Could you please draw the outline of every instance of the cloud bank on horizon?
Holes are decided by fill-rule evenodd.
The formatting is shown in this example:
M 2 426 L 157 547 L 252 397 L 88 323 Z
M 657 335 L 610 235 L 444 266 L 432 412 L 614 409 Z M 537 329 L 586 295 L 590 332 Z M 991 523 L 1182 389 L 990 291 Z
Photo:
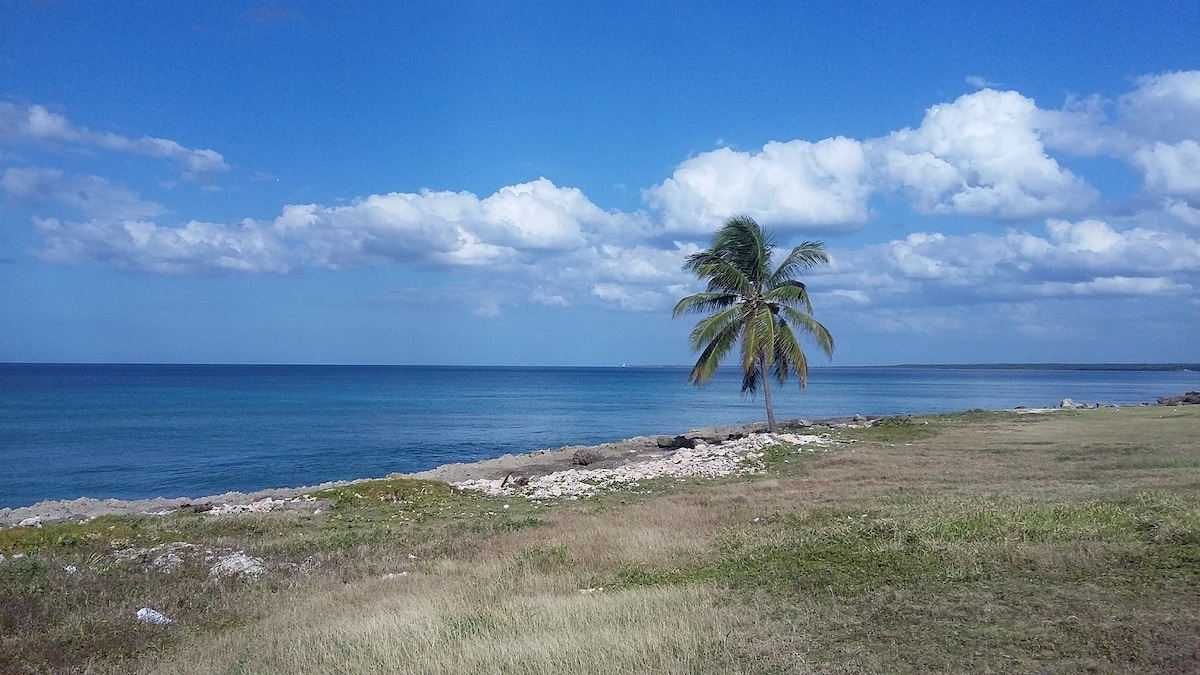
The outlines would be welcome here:
M 927 107 L 919 124 L 875 138 L 778 139 L 752 151 L 721 147 L 684 159 L 660 182 L 642 189 L 644 208 L 631 212 L 602 208 L 577 188 L 557 185 L 550 177 L 504 186 L 489 195 L 429 190 L 364 195 L 339 204 L 283 204 L 275 217 L 213 222 L 178 218 L 169 206 L 140 198 L 135 190 L 111 178 L 21 162 L 5 150 L 0 186 L 7 200 L 27 206 L 42 244 L 32 255 L 55 264 L 93 263 L 161 275 L 286 274 L 309 268 L 341 270 L 391 264 L 425 268 L 483 267 L 521 287 L 528 301 L 556 307 L 591 301 L 635 311 L 662 310 L 691 286 L 678 267 L 730 214 L 747 213 L 784 237 L 827 238 L 834 253 L 831 268 L 818 272 L 818 297 L 862 307 L 920 305 L 934 295 L 957 304 L 1027 298 L 1094 296 L 1182 296 L 1195 309 L 1200 267 L 1200 70 L 1143 75 L 1113 102 L 1096 95 L 1047 109 L 1019 92 L 988 87 Z M 44 104 L 0 103 L 0 148 L 51 147 L 62 153 L 108 152 L 170 162 L 184 179 L 212 183 L 231 168 L 221 153 L 147 135 L 135 138 L 79 126 Z M 878 217 L 875 204 L 897 201 L 917 215 L 994 221 L 996 230 L 962 235 L 929 230 L 858 248 L 839 247 L 838 238 L 860 231 Z M 1119 161 L 1139 181 L 1128 197 L 1106 195 L 1063 160 L 1098 157 Z

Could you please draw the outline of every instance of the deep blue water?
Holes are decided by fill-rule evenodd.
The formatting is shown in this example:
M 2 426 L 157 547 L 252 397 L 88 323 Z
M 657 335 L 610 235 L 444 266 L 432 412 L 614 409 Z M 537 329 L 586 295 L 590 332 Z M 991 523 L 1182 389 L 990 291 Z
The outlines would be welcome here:
M 685 384 L 687 368 L 569 368 L 175 365 L 0 365 L 0 508 L 27 505 L 46 499 L 191 496 L 299 485 L 423 470 L 442 464 L 576 444 L 595 444 L 639 435 L 680 432 L 704 426 L 764 420 L 761 399 L 741 398 L 737 369 L 722 369 L 712 384 L 699 389 Z M 1133 404 L 1200 388 L 1200 373 L 1192 371 L 888 367 L 824 367 L 811 370 L 807 392 L 793 384 L 774 394 L 777 418 L 822 418 L 857 414 L 913 413 L 1055 405 L 1066 396 L 1078 401 Z

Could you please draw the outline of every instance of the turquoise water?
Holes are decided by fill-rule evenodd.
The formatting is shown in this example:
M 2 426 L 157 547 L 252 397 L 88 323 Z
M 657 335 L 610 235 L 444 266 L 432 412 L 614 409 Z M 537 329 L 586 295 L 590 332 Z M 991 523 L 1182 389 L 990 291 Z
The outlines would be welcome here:
M 724 368 L 709 387 L 686 386 L 687 368 L 521 368 L 330 366 L 0 365 L 0 508 L 26 505 L 46 499 L 194 496 L 316 483 L 423 470 L 442 464 L 576 444 L 594 444 L 640 435 L 681 432 L 697 427 L 763 420 L 762 401 L 739 396 L 740 374 Z M 1067 396 L 1077 401 L 1133 404 L 1200 388 L 1200 373 L 1191 371 L 1062 369 L 926 368 L 919 367 L 855 368 L 813 368 L 805 393 L 793 384 L 775 394 L 776 417 L 809 419 L 864 414 L 914 413 L 1054 405 Z

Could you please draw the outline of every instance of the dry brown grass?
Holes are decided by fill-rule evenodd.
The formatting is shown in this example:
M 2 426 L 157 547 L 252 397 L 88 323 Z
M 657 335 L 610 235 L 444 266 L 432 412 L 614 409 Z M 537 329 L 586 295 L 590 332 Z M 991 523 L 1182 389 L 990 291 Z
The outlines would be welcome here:
M 504 518 L 483 516 L 502 505 L 453 502 L 443 520 L 379 531 L 368 520 L 368 542 L 323 553 L 323 565 L 273 588 L 244 585 L 246 626 L 195 631 L 139 663 L 140 672 L 514 672 L 1193 672 L 1200 667 L 1200 416 L 1198 408 L 1138 408 L 1018 415 L 984 413 L 918 418 L 915 424 L 838 432 L 848 442 L 823 455 L 782 456 L 764 478 L 646 484 L 653 494 L 621 494 L 536 509 L 514 502 Z
M 1154 409 L 1015 416 L 980 415 L 930 420 L 937 433 L 919 429 L 845 431 L 853 442 L 812 462 L 791 461 L 773 478 L 717 482 L 648 498 L 554 512 L 549 526 L 504 534 L 460 537 L 440 558 L 402 580 L 368 580 L 287 601 L 253 629 L 199 642 L 146 671 L 183 672 L 203 661 L 219 672 L 764 672 L 1077 671 L 1182 672 L 1200 665 L 1197 575 L 1154 569 L 1172 549 L 1147 551 L 1145 541 L 1130 537 L 1131 520 L 1156 513 L 1155 538 L 1188 542 L 1200 529 L 1200 505 L 1183 497 L 1197 486 L 1199 415 L 1192 409 Z M 579 590 L 606 585 L 607 590 L 581 594 Z
M 641 673 L 738 672 L 732 636 L 740 618 L 709 589 L 693 585 L 580 593 L 568 583 L 539 580 L 531 584 L 496 583 L 504 571 L 475 568 L 421 578 L 363 582 L 351 588 L 312 595 L 296 605 L 286 605 L 250 631 L 200 642 L 146 668 L 144 672 L 173 673 L 281 672 L 288 673 L 544 673 L 582 672 Z

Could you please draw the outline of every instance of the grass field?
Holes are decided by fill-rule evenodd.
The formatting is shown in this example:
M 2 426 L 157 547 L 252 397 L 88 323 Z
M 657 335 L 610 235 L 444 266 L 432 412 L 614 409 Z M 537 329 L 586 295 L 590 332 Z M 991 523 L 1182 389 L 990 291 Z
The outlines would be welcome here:
M 870 428 L 833 430 L 840 443 L 823 453 L 774 450 L 762 475 L 712 481 L 661 479 L 595 498 L 535 505 L 518 498 L 484 499 L 442 485 L 395 478 L 328 492 L 322 513 L 280 512 L 262 515 L 101 518 L 88 523 L 0 531 L 0 672 L 282 673 L 595 673 L 1200 672 L 1200 407 L 1141 407 L 1028 414 L 973 412 L 890 420 Z M 212 577 L 212 561 L 236 550 L 262 560 L 266 570 L 254 577 Z M 147 605 L 176 620 L 168 626 L 140 625 L 133 613 Z

